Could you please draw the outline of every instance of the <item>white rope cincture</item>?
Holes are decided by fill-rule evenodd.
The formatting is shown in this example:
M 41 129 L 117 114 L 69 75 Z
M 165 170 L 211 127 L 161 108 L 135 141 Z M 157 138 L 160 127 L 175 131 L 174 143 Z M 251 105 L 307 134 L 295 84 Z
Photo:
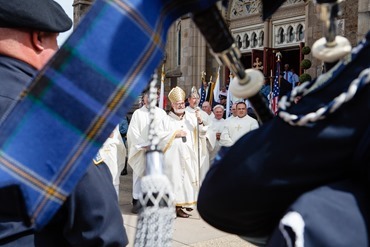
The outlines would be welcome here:
M 291 125 L 296 126 L 306 126 L 310 123 L 323 119 L 330 114 L 334 113 L 337 110 L 345 103 L 353 99 L 354 95 L 363 87 L 370 82 L 370 67 L 361 72 L 359 76 L 351 82 L 349 86 L 347 91 L 342 93 L 335 98 L 327 104 L 314 112 L 309 113 L 304 115 L 297 115 L 288 113 L 287 110 L 294 103 L 294 99 L 298 96 L 306 95 L 305 94 L 313 84 L 309 82 L 306 82 L 299 86 L 293 89 L 289 98 L 289 100 L 287 96 L 283 96 L 279 102 L 279 117 Z

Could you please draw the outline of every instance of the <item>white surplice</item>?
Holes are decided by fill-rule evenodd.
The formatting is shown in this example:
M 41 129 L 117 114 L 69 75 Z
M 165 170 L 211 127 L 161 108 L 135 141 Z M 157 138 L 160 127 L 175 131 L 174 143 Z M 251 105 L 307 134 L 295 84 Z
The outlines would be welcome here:
M 108 167 L 111 173 L 113 181 L 112 181 L 116 191 L 117 195 L 119 194 L 120 174 L 123 169 L 125 164 L 126 154 L 126 149 L 119 131 L 119 127 L 116 126 L 109 138 L 105 141 L 103 145 L 99 151 L 100 156 L 104 162 Z
M 232 118 L 228 118 L 226 121 L 225 127 L 222 132 L 221 134 L 220 143 L 221 146 L 231 146 L 241 137 L 245 134 L 252 130 L 257 129 L 259 126 L 257 120 L 247 115 L 242 118 L 236 117 Z
M 127 133 L 128 155 L 128 164 L 132 167 L 133 171 L 133 198 L 138 200 L 141 190 L 141 177 L 144 176 L 145 168 L 146 164 L 145 153 L 146 151 L 145 146 L 149 145 L 148 135 L 149 125 L 149 110 L 145 105 L 140 108 L 134 111 L 128 129 Z M 156 107 L 154 117 L 154 125 L 157 126 L 162 119 L 167 116 L 166 112 L 163 109 Z
M 198 144 L 197 122 L 195 118 L 185 111 L 185 113 L 181 118 L 172 112 L 168 114 L 167 118 L 163 119 L 160 133 L 161 141 L 161 147 L 163 148 L 165 164 L 165 172 L 172 184 L 174 193 L 176 206 L 193 207 L 196 203 L 200 184 L 199 181 L 199 166 L 197 154 Z M 181 130 L 186 132 L 186 138 L 176 138 L 176 133 Z M 200 132 L 199 137 L 200 140 L 205 140 L 205 132 Z
M 222 133 L 223 130 L 227 121 L 228 120 L 222 119 L 224 118 L 218 119 L 214 118 L 213 120 L 212 118 L 212 130 L 215 136 L 216 136 L 216 133 Z M 217 154 L 221 146 L 219 142 L 221 142 L 220 141 L 216 139 L 214 148 L 210 153 L 210 164 L 212 165 Z
M 212 129 L 212 122 L 213 122 L 209 115 L 204 111 L 200 109 L 198 109 L 200 113 L 203 123 L 202 125 L 199 125 L 199 132 L 201 135 L 205 135 L 205 138 L 200 138 L 199 144 L 200 164 L 200 181 L 202 182 L 204 178 L 210 167 L 210 152 L 214 149 L 216 141 L 216 138 L 214 133 Z M 194 117 L 196 122 L 197 122 L 196 113 L 196 109 L 194 109 L 189 106 L 187 108 L 186 106 L 186 111 L 190 116 Z

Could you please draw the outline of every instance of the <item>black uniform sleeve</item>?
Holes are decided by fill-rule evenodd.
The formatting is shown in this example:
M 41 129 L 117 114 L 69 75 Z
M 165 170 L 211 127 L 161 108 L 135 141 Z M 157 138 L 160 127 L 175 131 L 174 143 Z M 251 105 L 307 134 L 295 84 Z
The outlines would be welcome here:
M 45 246 L 85 246 L 126 246 L 128 242 L 127 236 L 124 228 L 122 215 L 119 208 L 118 199 L 112 183 L 112 179 L 107 167 L 104 163 L 97 166 L 91 165 L 82 179 L 57 215 L 53 218 L 52 222 L 41 231 L 35 234 L 36 245 Z

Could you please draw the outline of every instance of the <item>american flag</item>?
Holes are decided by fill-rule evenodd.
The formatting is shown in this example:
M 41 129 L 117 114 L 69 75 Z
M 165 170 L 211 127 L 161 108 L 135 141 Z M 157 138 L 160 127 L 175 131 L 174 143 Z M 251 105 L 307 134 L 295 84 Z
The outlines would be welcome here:
M 280 91 L 279 84 L 280 67 L 280 63 L 278 60 L 277 65 L 276 73 L 273 85 L 272 94 L 271 105 L 270 107 L 272 112 L 276 115 L 277 115 L 278 109 L 279 91 Z

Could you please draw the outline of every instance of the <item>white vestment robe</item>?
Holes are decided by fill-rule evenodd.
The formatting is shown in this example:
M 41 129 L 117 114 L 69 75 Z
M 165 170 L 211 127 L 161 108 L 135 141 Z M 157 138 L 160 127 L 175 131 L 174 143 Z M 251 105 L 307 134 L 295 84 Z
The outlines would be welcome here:
M 210 167 L 210 152 L 214 149 L 216 141 L 216 138 L 214 133 L 212 129 L 212 122 L 213 122 L 209 115 L 204 111 L 200 109 L 199 108 L 200 115 L 202 119 L 203 123 L 202 125 L 199 125 L 199 132 L 203 135 L 205 135 L 205 138 L 201 138 L 199 143 L 200 143 L 199 151 L 200 155 L 200 181 L 202 182 L 204 178 Z M 197 123 L 196 112 L 195 114 L 196 109 L 194 109 L 189 106 L 187 107 L 186 108 L 186 112 L 191 116 L 195 118 L 196 123 Z
M 226 122 L 225 127 L 222 132 L 221 134 L 220 143 L 221 146 L 231 146 L 241 137 L 245 134 L 250 131 L 258 128 L 259 126 L 257 120 L 247 115 L 242 118 L 236 117 L 227 119 Z
M 133 171 L 133 198 L 138 199 L 140 195 L 141 191 L 141 177 L 144 176 L 146 161 L 145 155 L 146 151 L 145 147 L 149 145 L 148 135 L 149 125 L 149 110 L 145 105 L 140 108 L 134 111 L 128 129 L 127 133 L 128 159 L 128 164 L 132 167 Z M 154 123 L 157 127 L 159 123 L 164 117 L 168 117 L 166 113 L 163 109 L 156 107 L 154 117 Z
M 175 198 L 175 202 L 176 206 L 193 207 L 196 203 L 200 184 L 199 179 L 199 167 L 197 155 L 198 145 L 197 120 L 186 111 L 182 117 L 179 117 L 171 111 L 168 115 L 167 118 L 163 119 L 160 132 L 161 142 L 161 147 L 163 148 L 165 164 L 165 172 L 169 179 L 172 185 Z M 176 133 L 181 130 L 186 132 L 186 138 L 176 138 Z M 205 133 L 200 131 L 199 139 L 205 140 Z
M 218 120 L 219 119 L 214 118 L 212 124 L 212 129 L 215 136 L 216 136 L 216 133 L 222 133 L 223 130 L 225 126 L 226 122 L 226 120 L 222 118 Z M 219 150 L 221 146 L 219 142 L 221 142 L 220 141 L 216 139 L 215 145 L 214 149 L 210 152 L 210 164 L 212 165 L 216 156 L 216 155 Z
M 126 155 L 126 149 L 119 131 L 119 127 L 116 126 L 109 138 L 105 141 L 103 145 L 99 151 L 100 156 L 104 162 L 108 167 L 110 171 L 112 176 L 113 182 L 117 195 L 119 195 L 120 174 L 123 169 L 125 165 Z

